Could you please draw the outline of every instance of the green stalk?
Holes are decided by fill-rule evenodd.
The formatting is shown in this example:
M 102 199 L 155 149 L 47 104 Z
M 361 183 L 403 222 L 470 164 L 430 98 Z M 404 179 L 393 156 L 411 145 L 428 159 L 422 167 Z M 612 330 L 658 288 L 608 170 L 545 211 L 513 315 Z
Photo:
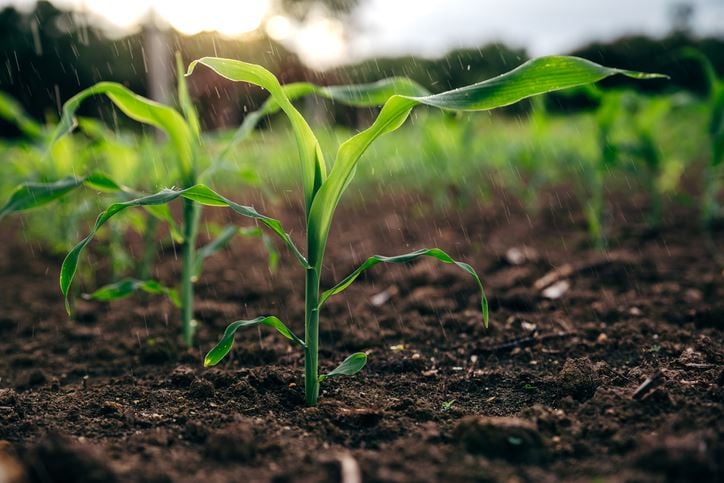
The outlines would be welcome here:
M 183 339 L 187 346 L 192 346 L 195 327 L 195 323 L 193 319 L 193 299 L 194 295 L 193 284 L 193 269 L 195 257 L 195 247 L 198 230 L 199 217 L 200 213 L 199 205 L 189 199 L 184 199 L 183 206 L 184 240 L 182 248 L 181 300 L 182 306 L 182 331 Z
M 603 219 L 604 215 L 603 188 L 603 175 L 602 171 L 599 167 L 595 167 L 592 171 L 589 202 L 587 202 L 586 213 L 589 234 L 596 250 L 605 250 L 606 242 L 604 231 L 604 223 Z
M 321 263 L 314 263 L 312 268 L 306 269 L 305 292 L 305 343 L 306 345 L 304 353 L 305 367 L 305 398 L 307 406 L 315 406 L 317 403 L 319 392 L 318 355 L 319 323 L 319 291 Z

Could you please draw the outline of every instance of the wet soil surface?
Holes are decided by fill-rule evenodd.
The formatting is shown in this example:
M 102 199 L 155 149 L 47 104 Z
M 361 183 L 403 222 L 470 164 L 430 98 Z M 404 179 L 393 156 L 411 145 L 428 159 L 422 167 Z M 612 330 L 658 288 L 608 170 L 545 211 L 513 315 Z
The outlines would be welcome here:
M 17 229 L 3 230 L 0 259 L 0 479 L 39 481 L 387 481 L 721 481 L 724 450 L 722 321 L 724 317 L 722 270 L 712 257 L 712 247 L 722 246 L 722 230 L 708 240 L 699 233 L 692 209 L 670 210 L 659 234 L 646 232 L 640 204 L 617 200 L 612 244 L 604 254 L 588 248 L 580 209 L 566 191 L 548 193 L 538 214 L 529 216 L 508 197 L 430 213 L 429 205 L 418 197 L 384 194 L 363 206 L 340 208 L 332 234 L 322 285 L 328 287 L 373 253 L 391 255 L 437 245 L 480 272 L 491 303 L 491 323 L 484 329 L 475 282 L 455 267 L 427 260 L 407 266 L 376 266 L 343 294 L 333 297 L 322 312 L 321 367 L 326 371 L 354 351 L 367 351 L 370 363 L 359 375 L 325 381 L 318 407 L 303 406 L 302 353 L 270 329 L 240 332 L 232 356 L 213 369 L 203 369 L 201 359 L 230 321 L 275 313 L 299 335 L 303 333 L 303 273 L 292 257 L 284 253 L 277 271 L 270 274 L 259 241 L 239 239 L 210 259 L 197 286 L 198 346 L 185 350 L 179 340 L 178 312 L 165 300 L 140 296 L 108 304 L 76 300 L 74 318 L 66 318 L 57 284 L 60 259 L 43 251 L 36 243 L 24 244 Z M 283 202 L 259 207 L 281 218 L 301 241 L 300 206 Z M 160 253 L 156 270 L 159 279 L 171 284 L 180 268 L 171 246 Z M 96 283 L 107 282 L 101 257 L 87 256 L 82 263 L 97 270 Z

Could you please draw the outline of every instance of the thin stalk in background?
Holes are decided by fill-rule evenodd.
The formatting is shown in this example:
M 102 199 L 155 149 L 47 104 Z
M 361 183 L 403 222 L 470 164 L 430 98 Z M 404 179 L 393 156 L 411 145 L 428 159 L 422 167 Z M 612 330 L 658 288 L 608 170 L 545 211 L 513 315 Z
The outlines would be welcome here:
M 195 261 L 196 251 L 195 245 L 198 233 L 198 227 L 201 211 L 199 206 L 192 200 L 184 199 L 183 204 L 183 220 L 184 240 L 182 248 L 181 300 L 182 322 L 182 336 L 185 343 L 189 346 L 193 345 L 193 340 L 196 324 L 194 317 L 194 278 L 193 269 Z

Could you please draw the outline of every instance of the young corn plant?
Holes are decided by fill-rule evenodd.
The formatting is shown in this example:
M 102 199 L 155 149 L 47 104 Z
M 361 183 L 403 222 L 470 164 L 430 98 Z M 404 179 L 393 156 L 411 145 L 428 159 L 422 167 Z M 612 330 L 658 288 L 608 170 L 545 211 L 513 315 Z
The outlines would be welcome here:
M 116 300 L 140 291 L 152 294 L 166 296 L 181 310 L 183 339 L 188 346 L 192 343 L 195 325 L 193 317 L 193 284 L 201 273 L 205 259 L 225 246 L 235 234 L 268 238 L 256 228 L 242 229 L 232 226 L 216 230 L 218 237 L 197 251 L 196 244 L 200 214 L 200 204 L 188 198 L 184 203 L 181 226 L 176 223 L 168 206 L 152 202 L 142 206 L 149 212 L 145 222 L 135 221 L 143 233 L 144 247 L 142 259 L 138 266 L 138 278 L 123 278 L 89 294 L 88 298 L 101 301 Z M 137 95 L 120 84 L 102 82 L 77 94 L 65 104 L 60 122 L 48 135 L 50 148 L 45 148 L 48 153 L 79 124 L 83 129 L 101 133 L 100 137 L 111 135 L 97 124 L 84 119 L 77 120 L 74 113 L 87 98 L 96 95 L 105 95 L 123 112 L 135 121 L 153 126 L 165 132 L 170 141 L 176 165 L 169 170 L 169 174 L 183 187 L 193 186 L 219 168 L 220 160 L 208 161 L 202 151 L 198 118 L 189 97 L 181 62 L 177 59 L 178 73 L 178 94 L 181 112 Z M 95 171 L 83 176 L 69 176 L 53 182 L 25 182 L 16 188 L 5 205 L 0 210 L 0 218 L 12 213 L 22 212 L 62 199 L 79 188 L 86 187 L 96 192 L 111 193 L 125 204 L 143 196 L 141 192 L 127 187 L 105 174 Z M 180 292 L 148 277 L 153 256 L 157 219 L 166 222 L 174 240 L 182 245 L 182 272 Z M 79 246 L 90 242 L 91 235 L 73 248 L 64 263 L 60 280 L 67 310 L 70 314 L 69 299 L 71 284 L 76 273 Z M 23 122 L 18 125 L 30 134 L 36 134 L 32 124 Z M 122 238 L 122 231 L 115 229 L 110 237 L 118 243 Z M 265 242 L 270 252 L 270 265 L 275 264 L 276 256 L 272 246 Z M 0 104 L 0 111 L 8 111 L 15 106 L 6 102 Z
M 675 96 L 662 96 L 654 98 L 648 98 L 630 93 L 631 103 L 630 130 L 634 138 L 628 143 L 623 144 L 621 149 L 632 157 L 636 165 L 636 171 L 640 173 L 647 190 L 650 204 L 648 216 L 648 225 L 651 230 L 659 230 L 662 224 L 663 200 L 666 193 L 673 191 L 676 187 L 684 167 L 683 163 L 671 155 L 662 153 L 657 136 L 666 115 L 679 105 L 682 98 Z
M 99 215 L 92 231 L 69 251 L 61 267 L 60 286 L 65 299 L 66 310 L 70 313 L 70 291 L 77 269 L 80 255 L 99 230 L 109 219 L 134 206 L 142 207 L 155 217 L 167 223 L 175 241 L 181 244 L 182 260 L 180 290 L 166 287 L 156 280 L 125 278 L 100 288 L 87 297 L 95 300 L 108 301 L 124 298 L 138 291 L 167 296 L 181 311 L 182 338 L 189 347 L 193 342 L 196 323 L 193 317 L 193 285 L 200 275 L 205 259 L 220 250 L 236 235 L 261 238 L 269 254 L 269 264 L 272 269 L 276 265 L 277 253 L 266 234 L 257 227 L 238 228 L 232 225 L 222 229 L 216 229 L 217 237 L 204 247 L 197 249 L 196 243 L 202 206 L 228 206 L 238 213 L 260 221 L 289 242 L 278 221 L 259 214 L 252 208 L 236 204 L 225 199 L 202 183 L 218 172 L 231 169 L 224 164 L 230 150 L 248 136 L 261 118 L 278 110 L 274 103 L 268 101 L 260 111 L 249 115 L 228 146 L 220 155 L 210 159 L 202 149 L 201 133 L 197 116 L 189 97 L 182 66 L 177 58 L 179 76 L 178 91 L 181 113 L 172 108 L 139 96 L 117 83 L 102 82 L 77 94 L 64 105 L 62 118 L 52 138 L 52 143 L 71 132 L 76 124 L 74 114 L 84 100 L 94 95 L 105 95 L 123 112 L 133 120 L 156 127 L 166 133 L 172 146 L 177 165 L 173 175 L 182 190 L 166 189 L 152 195 L 143 195 L 114 181 L 110 177 L 96 173 L 81 177 L 69 177 L 54 183 L 26 183 L 18 188 L 0 213 L 0 217 L 7 213 L 22 211 L 53 201 L 81 186 L 86 186 L 99 191 L 120 192 L 125 195 L 123 200 L 113 204 Z M 367 92 L 388 97 L 399 89 L 407 89 L 411 82 L 399 79 L 389 79 L 368 87 Z M 287 85 L 286 90 L 293 99 L 314 92 L 330 92 L 329 96 L 335 95 L 333 89 L 321 90 L 310 84 L 301 83 Z M 167 204 L 178 198 L 183 200 L 183 220 L 177 225 Z M 146 234 L 146 244 L 152 243 L 155 225 L 150 225 Z M 144 261 L 141 266 L 148 267 Z
M 606 179 L 611 171 L 618 166 L 621 155 L 621 147 L 616 136 L 616 128 L 623 113 L 624 92 L 616 90 L 605 91 L 594 85 L 584 86 L 581 90 L 597 101 L 598 105 L 593 114 L 597 152 L 593 157 L 580 156 L 580 180 L 582 187 L 582 191 L 579 196 L 585 201 L 583 208 L 590 242 L 597 250 L 604 250 L 608 244 L 607 230 L 607 213 L 604 196 Z
M 719 193 L 724 182 L 724 172 L 722 168 L 724 157 L 724 78 L 719 78 L 711 61 L 701 51 L 691 48 L 686 48 L 682 53 L 682 57 L 691 59 L 699 63 L 704 72 L 707 82 L 708 91 L 705 100 L 705 108 L 708 119 L 708 132 L 710 147 L 710 155 L 709 162 L 703 174 L 703 195 L 701 213 L 701 221 L 704 229 L 710 230 L 715 222 L 722 218 L 722 208 L 719 203 Z
M 329 170 L 314 132 L 293 105 L 288 94 L 273 74 L 260 66 L 235 60 L 207 57 L 193 62 L 187 71 L 190 75 L 198 65 L 204 65 L 227 79 L 254 84 L 267 90 L 270 95 L 270 103 L 283 111 L 289 119 L 298 145 L 306 214 L 306 255 L 299 250 L 277 222 L 258 214 L 250 208 L 237 205 L 204 187 L 194 187 L 178 191 L 169 191 L 156 195 L 168 199 L 180 196 L 222 206 L 229 206 L 240 214 L 257 218 L 285 240 L 305 272 L 305 301 L 304 338 L 297 337 L 278 317 L 265 315 L 249 320 L 238 320 L 229 325 L 218 343 L 205 355 L 204 366 L 213 366 L 222 360 L 231 350 L 238 329 L 264 325 L 273 328 L 304 350 L 304 380 L 306 405 L 317 404 L 321 383 L 331 377 L 356 374 L 366 365 L 367 355 L 361 352 L 350 355 L 333 370 L 320 375 L 318 355 L 319 345 L 320 311 L 329 298 L 344 291 L 366 270 L 380 263 L 409 263 L 421 257 L 431 257 L 445 263 L 453 264 L 471 275 L 481 291 L 481 306 L 484 324 L 488 324 L 488 308 L 480 279 L 471 266 L 453 259 L 439 248 L 427 248 L 396 256 L 373 255 L 340 282 L 325 291 L 320 291 L 320 279 L 328 237 L 335 211 L 346 189 L 354 177 L 359 160 L 370 145 L 381 136 L 396 130 L 403 125 L 415 106 L 423 105 L 453 111 L 484 111 L 512 104 L 528 97 L 561 89 L 593 83 L 617 73 L 640 79 L 660 76 L 605 67 L 580 58 L 553 56 L 532 60 L 505 74 L 479 83 L 434 95 L 413 92 L 379 97 L 380 91 L 366 91 L 357 87 L 313 88 L 323 95 L 334 95 L 336 100 L 358 105 L 380 102 L 382 108 L 372 125 L 340 145 L 334 162 Z

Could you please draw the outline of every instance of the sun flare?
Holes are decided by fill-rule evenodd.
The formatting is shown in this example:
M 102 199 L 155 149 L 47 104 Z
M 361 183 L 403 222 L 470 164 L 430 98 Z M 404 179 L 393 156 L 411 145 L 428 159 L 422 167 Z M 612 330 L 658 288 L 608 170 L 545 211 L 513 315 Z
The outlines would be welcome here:
M 89 12 L 99 15 L 114 25 L 121 28 L 130 28 L 142 22 L 152 12 L 177 30 L 185 34 L 194 34 L 205 31 L 214 31 L 230 36 L 246 33 L 257 29 L 270 11 L 270 0 L 206 0 L 202 2 L 181 2 L 173 0 L 125 0 L 117 3 L 105 0 L 82 0 L 71 2 Z

